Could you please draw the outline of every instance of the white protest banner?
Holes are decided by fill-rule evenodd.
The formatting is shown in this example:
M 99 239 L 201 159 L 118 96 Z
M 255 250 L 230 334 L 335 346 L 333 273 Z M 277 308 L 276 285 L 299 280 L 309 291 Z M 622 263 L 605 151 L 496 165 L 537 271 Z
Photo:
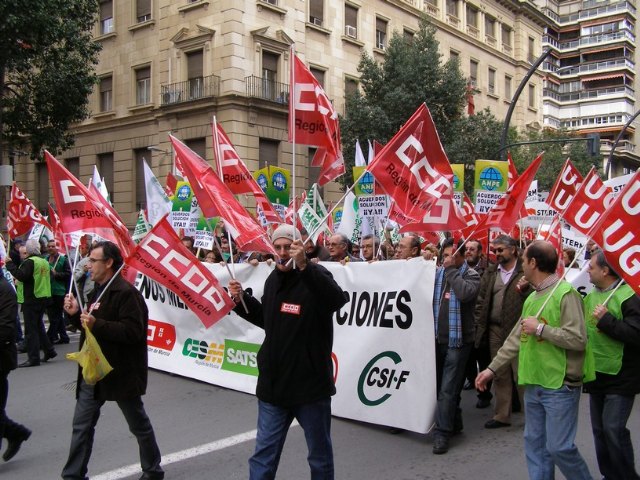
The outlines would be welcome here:
M 565 279 L 584 297 L 593 289 L 593 284 L 589 281 L 588 266 L 588 262 L 582 269 L 578 269 L 574 268 L 568 269 Z
M 615 197 L 621 192 L 628 182 L 633 176 L 633 173 L 626 175 L 612 178 L 603 182 L 606 186 L 611 188 L 613 192 L 613 196 Z
M 498 202 L 504 195 L 504 192 L 481 191 L 477 191 L 476 194 L 475 213 L 486 213 L 490 211 Z
M 545 202 L 537 201 L 528 201 L 524 204 L 528 214 L 529 215 L 521 220 L 523 225 L 536 228 L 542 225 L 550 225 L 553 219 L 558 213 Z
M 435 264 L 418 259 L 343 265 L 323 262 L 349 297 L 349 302 L 335 314 L 333 356 L 337 393 L 332 402 L 333 415 L 425 433 L 432 425 L 436 402 L 434 335 L 432 304 Z M 263 331 L 240 318 L 232 311 L 208 330 L 175 294 L 145 277 L 139 276 L 135 283 L 146 299 L 149 310 L 148 350 L 150 367 L 249 393 L 254 393 L 257 379 L 257 353 L 264 338 Z M 265 280 L 274 268 L 262 263 L 256 267 L 244 264 L 236 265 L 236 278 L 257 298 L 261 298 Z M 216 264 L 203 264 L 213 272 L 223 286 L 229 282 L 228 271 Z
M 528 190 L 527 196 L 525 202 L 525 203 L 537 201 L 539 200 L 538 189 L 538 182 L 537 180 L 533 180 Z

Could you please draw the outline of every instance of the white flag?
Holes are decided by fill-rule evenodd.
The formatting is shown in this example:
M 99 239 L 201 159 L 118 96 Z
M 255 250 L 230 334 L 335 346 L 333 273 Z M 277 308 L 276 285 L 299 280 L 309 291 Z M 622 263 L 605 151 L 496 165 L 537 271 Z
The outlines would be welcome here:
M 364 156 L 360 145 L 358 140 L 356 140 L 355 151 L 355 166 L 366 166 L 367 164 L 364 158 Z
M 172 203 L 166 194 L 165 190 L 154 175 L 147 163 L 143 159 L 144 169 L 145 183 L 147 210 L 147 220 L 151 226 L 155 226 L 160 219 L 166 214 L 171 212 L 172 208 Z

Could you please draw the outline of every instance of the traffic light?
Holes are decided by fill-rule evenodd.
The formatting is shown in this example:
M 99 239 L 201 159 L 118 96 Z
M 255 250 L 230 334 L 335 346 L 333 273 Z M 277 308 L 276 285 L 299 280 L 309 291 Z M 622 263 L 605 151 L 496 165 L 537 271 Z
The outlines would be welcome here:
M 597 133 L 592 133 L 587 135 L 587 154 L 592 157 L 600 156 L 600 135 Z

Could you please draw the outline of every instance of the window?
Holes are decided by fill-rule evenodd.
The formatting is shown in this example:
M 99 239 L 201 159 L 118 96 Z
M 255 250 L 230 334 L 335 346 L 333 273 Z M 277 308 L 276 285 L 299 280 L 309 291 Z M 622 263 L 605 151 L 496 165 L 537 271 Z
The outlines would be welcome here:
M 144 67 L 135 70 L 136 92 L 136 105 L 145 105 L 151 103 L 151 67 Z
M 146 208 L 146 193 L 144 171 L 144 160 L 150 160 L 151 156 L 149 150 L 145 148 L 134 150 L 134 163 L 135 185 L 135 207 L 137 211 Z
M 458 4 L 458 0 L 446 0 L 446 14 L 454 17 L 459 18 Z
M 186 53 L 187 61 L 187 78 L 189 85 L 189 94 L 191 99 L 201 98 L 204 92 L 203 73 L 203 50 L 199 50 L 190 52 Z
M 469 26 L 473 27 L 477 29 L 478 27 L 478 10 L 473 6 L 469 4 L 467 4 L 466 9 L 466 18 L 467 26 Z
M 403 36 L 404 40 L 408 43 L 412 43 L 415 35 L 415 32 L 406 28 L 404 28 L 403 31 Z
M 99 83 L 99 90 L 100 112 L 107 112 L 111 111 L 113 107 L 112 102 L 113 93 L 112 88 L 112 76 L 111 75 L 100 78 Z
M 137 23 L 145 22 L 151 20 L 151 0 L 136 0 L 136 19 Z
M 502 23 L 501 29 L 502 43 L 504 46 L 511 47 L 512 43 L 511 38 L 512 31 L 507 25 L 503 24 Z
M 279 93 L 277 86 L 278 74 L 278 64 L 280 57 L 278 54 L 262 50 L 262 66 L 263 98 L 271 100 L 275 100 Z
M 41 211 L 45 211 L 47 208 L 49 200 L 49 177 L 46 162 L 41 162 L 36 164 L 37 185 L 36 200 L 36 204 L 37 208 Z
M 309 22 L 315 25 L 322 26 L 323 22 L 323 0 L 309 0 Z
M 496 92 L 495 85 L 496 74 L 496 70 L 492 68 L 488 68 L 488 93 L 493 94 L 497 93 Z
M 376 48 L 384 50 L 386 47 L 386 43 L 388 22 L 386 20 L 376 17 Z
M 535 39 L 532 37 L 528 37 L 528 58 L 529 62 L 534 63 L 537 57 L 535 50 Z
M 268 166 L 278 166 L 278 157 L 279 141 L 275 140 L 260 138 L 259 141 L 259 153 L 258 168 L 260 169 L 264 168 Z
M 113 0 L 101 0 L 100 3 L 99 19 L 100 23 L 100 34 L 105 35 L 110 33 L 114 31 L 113 12 Z
M 536 100 L 536 90 L 535 85 L 529 84 L 528 87 L 529 95 L 528 106 L 533 109 L 536 108 L 537 103 Z
M 73 157 L 65 160 L 65 166 L 69 172 L 73 174 L 76 178 L 79 178 L 79 158 L 77 157 Z
M 474 60 L 470 60 L 470 70 L 469 79 L 471 84 L 474 88 L 477 84 L 478 70 L 478 62 Z
M 512 77 L 508 75 L 505 75 L 504 88 L 504 97 L 509 100 L 511 100 L 512 96 Z
M 192 150 L 202 158 L 206 160 L 206 151 L 207 153 L 206 144 L 206 138 L 196 138 L 190 139 L 185 141 L 185 144 Z
M 458 60 L 459 62 L 459 52 L 454 50 L 450 50 L 450 60 Z
M 311 67 L 309 70 L 318 82 L 323 89 L 325 88 L 324 82 L 325 80 L 325 71 L 317 68 Z
M 346 78 L 345 81 L 345 98 L 355 94 L 358 91 L 359 85 L 357 80 L 352 78 Z
M 108 153 L 102 153 L 97 156 L 97 167 L 100 174 L 103 177 L 105 185 L 109 194 L 110 199 L 112 203 L 115 201 L 114 188 L 114 156 L 112 151 Z
M 486 15 L 485 18 L 485 35 L 494 39 L 496 38 L 496 21 L 495 19 L 491 17 Z
M 358 9 L 351 5 L 345 3 L 345 35 L 352 38 L 357 38 L 357 30 L 358 20 L 357 22 L 358 14 Z

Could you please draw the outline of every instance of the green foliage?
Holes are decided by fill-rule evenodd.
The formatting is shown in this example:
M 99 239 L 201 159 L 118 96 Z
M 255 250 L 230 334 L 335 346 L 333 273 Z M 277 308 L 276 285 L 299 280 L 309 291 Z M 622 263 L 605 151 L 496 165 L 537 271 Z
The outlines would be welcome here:
M 602 157 L 592 157 L 587 154 L 587 143 L 585 139 L 577 142 L 566 142 L 544 143 L 512 147 L 511 152 L 517 168 L 520 173 L 532 162 L 539 153 L 545 151 L 541 166 L 537 173 L 539 191 L 549 191 L 556 180 L 567 158 L 569 158 L 584 177 L 594 165 L 601 168 L 602 164 Z M 531 131 L 522 135 L 518 142 L 549 140 L 572 139 L 585 138 L 573 132 L 562 130 L 545 129 L 541 131 Z
M 411 116 L 422 102 L 426 104 L 431 113 L 443 144 L 455 136 L 455 122 L 463 116 L 466 94 L 466 80 L 460 70 L 457 62 L 442 63 L 435 34 L 435 28 L 424 18 L 412 40 L 407 40 L 399 32 L 394 32 L 387 47 L 384 63 L 379 64 L 364 51 L 357 70 L 361 73 L 360 85 L 362 90 L 346 99 L 346 116 L 341 119 L 341 132 L 347 173 L 340 179 L 345 187 L 353 182 L 351 169 L 353 165 L 355 141 L 377 140 L 384 145 Z
M 88 97 L 97 80 L 94 71 L 101 46 L 92 40 L 92 30 L 97 18 L 98 4 L 97 0 L 4 0 L 0 5 L 0 116 L 0 164 L 4 151 L 27 144 L 34 157 L 40 155 L 41 149 L 45 147 L 54 151 L 63 150 L 72 145 L 73 139 L 68 130 L 69 126 L 86 118 L 88 114 Z

